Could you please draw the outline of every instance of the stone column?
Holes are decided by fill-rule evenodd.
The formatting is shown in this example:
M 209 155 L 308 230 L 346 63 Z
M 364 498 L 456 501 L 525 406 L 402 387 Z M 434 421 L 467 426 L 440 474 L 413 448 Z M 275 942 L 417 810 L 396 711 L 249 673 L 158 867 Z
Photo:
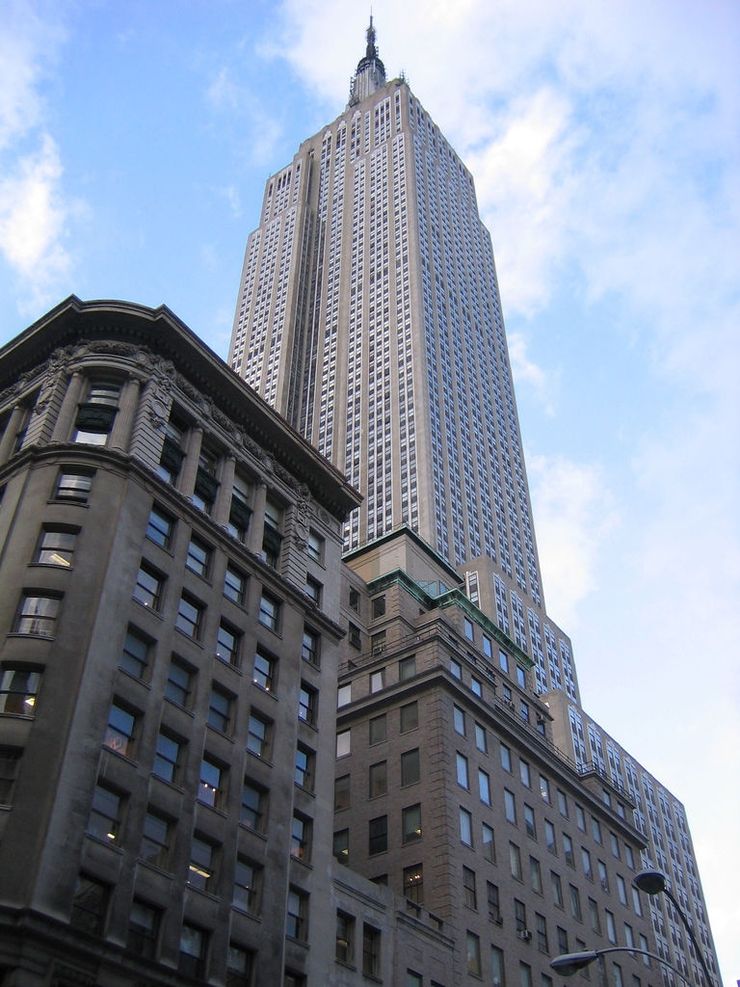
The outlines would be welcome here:
M 184 460 L 178 485 L 178 489 L 187 497 L 192 497 L 195 489 L 195 484 L 203 435 L 202 427 L 195 426 L 190 430 L 187 453 Z
M 219 482 L 219 487 L 212 513 L 213 522 L 225 527 L 229 520 L 231 496 L 235 473 L 235 458 L 231 455 L 222 458 Z
M 262 550 L 264 531 L 264 523 L 267 486 L 263 483 L 257 483 L 255 487 L 253 510 L 247 541 L 247 546 L 254 554 L 259 554 Z
M 109 448 L 128 452 L 134 423 L 139 403 L 140 381 L 134 378 L 129 378 L 123 386 L 118 408 L 110 438 Z
M 84 377 L 80 372 L 74 372 L 70 377 L 58 417 L 54 426 L 51 439 L 52 442 L 69 442 L 71 429 L 74 421 L 83 387 Z
M 14 406 L 6 428 L 0 441 L 0 464 L 5 463 L 12 455 L 16 437 L 19 430 L 22 424 L 26 410 L 20 405 Z

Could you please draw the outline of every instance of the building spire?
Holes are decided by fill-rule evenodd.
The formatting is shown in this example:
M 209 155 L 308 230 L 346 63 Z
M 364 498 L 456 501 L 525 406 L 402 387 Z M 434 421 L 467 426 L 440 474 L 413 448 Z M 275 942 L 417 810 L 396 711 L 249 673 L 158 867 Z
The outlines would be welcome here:
M 354 105 L 385 85 L 386 80 L 384 64 L 379 57 L 376 42 L 376 35 L 371 12 L 369 26 L 366 32 L 366 50 L 365 55 L 359 62 L 354 76 L 351 80 L 349 106 Z

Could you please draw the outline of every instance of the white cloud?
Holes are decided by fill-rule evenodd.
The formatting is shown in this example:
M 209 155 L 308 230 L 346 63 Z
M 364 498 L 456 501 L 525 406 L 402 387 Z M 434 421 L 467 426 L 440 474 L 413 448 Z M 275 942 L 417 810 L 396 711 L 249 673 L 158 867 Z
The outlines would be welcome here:
M 33 4 L 11 3 L 6 6 L 0 34 L 0 204 L 0 256 L 14 273 L 19 289 L 19 310 L 24 314 L 37 310 L 56 296 L 71 267 L 71 256 L 65 243 L 65 233 L 70 216 L 79 211 L 80 205 L 66 200 L 62 181 L 63 169 L 59 148 L 45 123 L 46 108 L 42 92 L 42 83 L 64 35 L 52 17 L 48 18 Z
M 235 79 L 233 71 L 227 66 L 222 66 L 216 72 L 205 91 L 206 100 L 214 112 L 219 115 L 219 126 L 227 119 L 230 126 L 238 128 L 237 143 L 242 147 L 242 156 L 253 166 L 269 166 L 272 162 L 276 146 L 282 136 L 282 125 L 274 115 L 265 109 L 262 97 Z
M 527 386 L 531 388 L 540 403 L 548 416 L 553 416 L 555 412 L 554 392 L 558 381 L 553 379 L 553 375 L 548 376 L 544 370 L 529 357 L 526 339 L 520 333 L 508 333 L 508 347 L 513 376 L 517 387 Z
M 558 623 L 571 633 L 579 626 L 580 608 L 596 587 L 604 542 L 618 523 L 618 515 L 614 499 L 601 469 L 597 465 L 572 462 L 562 457 L 527 455 L 527 463 L 537 538 L 547 602 L 548 611 Z

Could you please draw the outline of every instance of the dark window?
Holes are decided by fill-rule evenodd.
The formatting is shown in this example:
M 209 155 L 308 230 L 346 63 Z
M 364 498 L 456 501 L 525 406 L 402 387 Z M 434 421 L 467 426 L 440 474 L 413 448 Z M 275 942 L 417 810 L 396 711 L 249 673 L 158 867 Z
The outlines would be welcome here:
M 158 612 L 161 606 L 165 578 L 142 561 L 138 572 L 133 594 L 133 598 L 144 606 Z
M 301 655 L 303 660 L 317 667 L 319 666 L 320 658 L 320 635 L 308 628 L 304 628 L 303 634 Z
M 345 865 L 349 863 L 349 829 L 345 829 L 335 832 L 333 838 L 333 856 L 341 863 Z
M 227 529 L 231 535 L 241 541 L 245 540 L 249 526 L 251 515 L 251 509 L 248 503 L 250 497 L 248 485 L 238 477 L 233 482 L 229 519 Z
M 402 842 L 405 844 L 419 840 L 422 836 L 421 809 L 420 803 L 412 806 L 407 807 L 402 810 Z
M 248 724 L 247 749 L 249 752 L 261 758 L 268 759 L 270 754 L 271 746 L 272 725 L 270 721 L 256 713 L 252 712 L 249 717 Z
M 399 681 L 405 681 L 413 677 L 416 673 L 416 658 L 412 655 L 400 660 L 398 664 L 398 671 Z
M 387 816 L 383 815 L 369 821 L 368 836 L 368 851 L 370 855 L 386 851 L 388 846 L 388 831 Z
M 190 703 L 190 699 L 194 674 L 191 668 L 173 656 L 170 664 L 167 681 L 165 685 L 165 697 L 180 706 L 187 707 Z
M 236 862 L 232 903 L 235 907 L 240 908 L 252 914 L 259 914 L 260 908 L 262 869 L 258 866 L 242 856 L 238 856 Z
M 365 923 L 363 925 L 363 958 L 362 971 L 365 976 L 379 977 L 380 972 L 381 931 Z
M 93 798 L 87 826 L 87 833 L 107 843 L 117 843 L 120 834 L 122 810 L 122 798 L 120 794 L 107 786 L 99 782 L 94 789 Z
M 135 751 L 137 716 L 132 712 L 115 702 L 111 706 L 109 714 L 108 723 L 103 743 L 110 749 L 131 758 Z
M 258 620 L 262 625 L 274 631 L 279 629 L 281 602 L 263 592 L 260 601 Z
M 128 948 L 137 955 L 144 958 L 154 958 L 156 954 L 157 941 L 161 915 L 160 910 L 140 900 L 134 899 L 129 914 L 128 939 Z
M 234 667 L 239 667 L 240 660 L 241 634 L 234 628 L 226 622 L 222 620 L 219 625 L 217 636 L 216 658 Z
M 312 726 L 316 725 L 318 709 L 318 691 L 302 681 L 299 693 L 298 714 L 299 719 Z
M 400 732 L 404 733 L 418 728 L 418 703 L 415 701 L 400 707 Z
M 257 832 L 264 832 L 266 825 L 268 797 L 266 790 L 253 782 L 249 778 L 245 778 L 242 790 L 242 796 L 240 812 L 240 821 Z
M 157 738 L 155 754 L 152 771 L 156 776 L 168 782 L 173 783 L 178 780 L 183 743 L 165 732 L 160 732 Z
M 172 823 L 168 819 L 150 808 L 144 817 L 143 833 L 139 856 L 142 860 L 166 870 L 169 862 Z
M 81 873 L 77 880 L 72 902 L 70 918 L 70 925 L 75 928 L 94 935 L 101 935 L 104 930 L 109 898 L 109 889 L 107 885 Z
M 175 626 L 183 633 L 187 636 L 195 640 L 199 639 L 201 634 L 204 611 L 203 605 L 183 593 L 178 605 L 178 611 L 175 622 Z
M 130 626 L 127 631 L 121 655 L 118 666 L 136 678 L 142 679 L 146 674 L 151 644 L 151 640 Z
M 286 923 L 286 934 L 290 937 L 300 941 L 306 941 L 308 933 L 308 911 L 309 895 L 295 888 L 291 887 L 288 894 L 287 918 Z
M 214 684 L 211 691 L 207 721 L 210 726 L 224 734 L 229 734 L 231 726 L 232 704 L 234 700 L 234 696 L 225 690 Z
M 208 936 L 204 930 L 184 922 L 181 931 L 178 971 L 188 976 L 200 978 L 204 976 L 208 944 Z
M 401 783 L 403 786 L 415 784 L 420 780 L 420 760 L 419 749 L 417 748 L 401 754 Z
M 192 837 L 191 850 L 187 881 L 189 885 L 203 891 L 212 890 L 216 880 L 216 867 L 217 847 L 212 843 L 197 834 Z
M 302 744 L 298 744 L 296 752 L 294 780 L 296 784 L 308 791 L 313 791 L 314 775 L 315 753 L 310 749 Z
M 42 676 L 42 672 L 22 667 L 10 667 L 6 664 L 0 671 L 0 713 L 28 716 L 34 716 L 37 708 L 37 698 Z
M 291 856 L 305 863 L 310 862 L 311 854 L 312 822 L 309 818 L 298 812 L 294 812 L 291 825 Z

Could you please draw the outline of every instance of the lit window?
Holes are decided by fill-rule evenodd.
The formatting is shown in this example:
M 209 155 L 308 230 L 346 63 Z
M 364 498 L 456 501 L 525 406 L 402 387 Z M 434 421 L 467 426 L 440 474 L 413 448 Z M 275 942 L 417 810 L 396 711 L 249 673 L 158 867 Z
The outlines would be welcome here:
M 261 650 L 257 650 L 254 657 L 252 679 L 254 684 L 268 692 L 272 692 L 275 682 L 276 662 L 271 656 Z
M 133 598 L 142 605 L 155 611 L 159 610 L 161 606 L 164 587 L 164 578 L 145 563 L 142 562 L 138 571 L 136 582 L 133 593 Z
M 105 842 L 112 843 L 117 842 L 120 834 L 122 807 L 122 795 L 99 782 L 94 789 L 92 804 L 87 826 L 87 833 Z
M 234 667 L 239 667 L 239 656 L 241 641 L 241 635 L 234 629 L 224 621 L 220 621 L 217 636 L 216 657 L 220 660 Z
M 203 891 L 211 890 L 215 882 L 216 866 L 216 846 L 198 835 L 194 835 L 192 840 L 190 861 L 187 881 L 189 885 Z
M 333 839 L 332 852 L 334 857 L 343 865 L 347 865 L 349 861 L 349 829 L 345 829 L 337 831 L 333 834 Z
M 34 560 L 36 564 L 41 564 L 69 568 L 72 564 L 77 534 L 76 530 L 45 527 L 40 536 Z
M 37 699 L 42 673 L 35 670 L 4 665 L 0 677 L 0 713 L 30 716 L 35 716 Z
M 135 750 L 136 715 L 114 702 L 110 709 L 108 723 L 103 743 L 108 748 L 120 754 L 131 757 Z

